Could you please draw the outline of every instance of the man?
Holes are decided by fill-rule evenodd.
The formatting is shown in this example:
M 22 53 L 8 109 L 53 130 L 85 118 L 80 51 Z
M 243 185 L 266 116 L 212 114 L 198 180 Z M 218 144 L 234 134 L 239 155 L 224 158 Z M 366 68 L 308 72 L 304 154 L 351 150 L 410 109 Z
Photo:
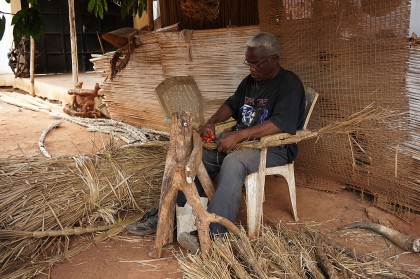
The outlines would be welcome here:
M 238 122 L 229 133 L 225 133 L 217 140 L 217 150 L 203 150 L 203 162 L 212 180 L 218 173 L 219 177 L 214 197 L 208 207 L 208 211 L 224 217 L 234 222 L 238 213 L 242 196 L 242 189 L 246 176 L 258 170 L 260 151 L 256 149 L 234 149 L 240 141 L 258 139 L 264 136 L 281 132 L 295 134 L 297 130 L 303 127 L 304 121 L 304 109 L 305 103 L 304 88 L 299 78 L 293 73 L 281 67 L 279 63 L 280 47 L 276 37 L 268 33 L 262 32 L 253 37 L 247 44 L 244 64 L 249 67 L 250 73 L 240 84 L 234 94 L 226 100 L 222 106 L 207 121 L 200 129 L 199 133 L 207 136 L 209 132 L 215 135 L 215 125 L 232 117 Z M 283 165 L 293 161 L 297 153 L 297 148 L 296 144 L 269 148 L 267 154 L 267 167 Z M 156 231 L 157 217 L 156 213 L 145 221 L 131 225 L 127 229 L 131 232 L 137 234 L 152 233 Z M 182 233 L 177 241 L 185 248 L 195 251 L 198 244 L 194 235 Z M 226 227 L 212 222 L 210 229 L 211 234 L 221 234 L 227 232 Z M 185 205 L 185 197 L 181 191 L 177 200 L 178 207 Z M 203 191 L 200 183 L 196 181 L 198 191 L 201 195 Z

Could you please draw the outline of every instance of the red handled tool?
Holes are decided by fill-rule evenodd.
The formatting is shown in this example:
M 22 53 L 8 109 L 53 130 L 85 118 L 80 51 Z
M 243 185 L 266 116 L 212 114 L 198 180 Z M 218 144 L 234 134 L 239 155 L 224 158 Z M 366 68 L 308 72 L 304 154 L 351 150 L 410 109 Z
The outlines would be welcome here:
M 209 142 L 216 140 L 216 135 L 214 135 L 209 129 L 207 132 L 207 136 L 200 134 L 200 136 L 204 141 Z

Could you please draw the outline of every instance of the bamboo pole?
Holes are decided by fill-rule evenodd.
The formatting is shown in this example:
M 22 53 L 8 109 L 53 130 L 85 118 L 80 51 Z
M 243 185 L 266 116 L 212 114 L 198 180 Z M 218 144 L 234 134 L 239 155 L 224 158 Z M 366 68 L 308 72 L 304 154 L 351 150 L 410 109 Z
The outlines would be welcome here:
M 75 21 L 74 0 L 68 0 L 69 12 L 69 23 L 70 29 L 71 47 L 72 67 L 72 71 L 73 85 L 76 85 L 78 82 L 78 67 L 77 46 L 77 41 L 75 23 Z
M 30 94 L 34 97 L 36 96 L 35 91 L 34 81 L 35 67 L 35 41 L 32 36 L 30 39 L 30 84 L 31 82 L 30 90 Z
M 148 25 L 148 29 L 149 31 L 153 31 L 154 29 L 153 9 L 153 0 L 147 0 L 147 7 Z
M 30 85 L 30 93 L 34 98 L 35 96 L 34 77 L 35 67 L 35 41 L 33 37 L 31 35 L 30 40 Z M 32 7 L 31 3 L 30 5 L 29 3 L 29 7 Z

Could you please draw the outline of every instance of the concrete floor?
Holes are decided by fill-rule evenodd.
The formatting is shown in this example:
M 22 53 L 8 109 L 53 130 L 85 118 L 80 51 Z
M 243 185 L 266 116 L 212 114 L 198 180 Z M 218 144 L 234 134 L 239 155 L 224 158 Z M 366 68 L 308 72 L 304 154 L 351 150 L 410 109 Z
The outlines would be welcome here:
M 34 80 L 35 86 L 35 95 L 53 100 L 57 100 L 66 103 L 71 103 L 72 97 L 67 93 L 68 89 L 74 88 L 71 73 L 67 73 L 63 74 L 36 75 Z M 16 78 L 11 74 L 0 74 L 0 86 L 12 86 L 28 92 L 31 90 L 30 78 Z M 88 89 L 93 89 L 95 84 L 96 83 L 102 83 L 102 78 L 98 76 L 96 72 L 88 72 L 84 73 L 79 73 L 78 77 L 78 81 L 83 83 L 83 88 Z

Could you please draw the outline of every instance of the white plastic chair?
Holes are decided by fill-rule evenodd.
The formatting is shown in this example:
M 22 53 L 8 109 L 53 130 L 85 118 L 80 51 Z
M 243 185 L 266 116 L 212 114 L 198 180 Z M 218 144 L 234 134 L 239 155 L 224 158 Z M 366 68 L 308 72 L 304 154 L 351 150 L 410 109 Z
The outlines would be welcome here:
M 200 127 L 204 122 L 204 102 L 200 91 L 195 81 L 192 76 L 176 76 L 174 77 L 168 77 L 155 88 L 155 93 L 158 100 L 164 113 L 165 118 L 164 121 L 165 124 L 170 124 L 171 122 L 172 113 L 182 111 L 190 112 L 192 116 L 192 120 L 194 128 Z
M 265 176 L 270 175 L 279 175 L 284 176 L 288 184 L 294 219 L 298 221 L 296 205 L 296 194 L 295 185 L 294 166 L 293 162 L 282 166 L 267 168 L 266 165 L 267 145 L 272 146 L 282 144 L 282 139 L 288 140 L 289 144 L 291 139 L 298 139 L 294 142 L 300 141 L 299 136 L 310 133 L 306 128 L 319 94 L 309 87 L 305 87 L 305 122 L 302 130 L 298 130 L 295 137 L 286 133 L 279 133 L 261 138 L 256 145 L 253 143 L 248 147 L 261 149 L 259 168 L 257 172 L 247 176 L 245 180 L 247 211 L 248 234 L 250 238 L 259 236 L 260 226 L 262 222 L 264 196 Z M 197 128 L 201 126 L 204 122 L 203 110 L 204 102 L 200 92 L 194 80 L 191 76 L 181 77 L 169 77 L 156 88 L 155 92 L 164 113 L 166 122 L 170 122 L 171 114 L 176 111 L 188 111 L 192 113 L 193 121 L 193 125 Z M 234 119 L 220 124 L 216 125 L 216 133 L 218 134 L 227 128 L 231 128 L 236 122 Z M 214 143 L 209 143 L 204 147 L 215 148 Z
M 267 147 L 261 149 L 259 168 L 258 171 L 247 176 L 245 180 L 247 211 L 247 217 L 248 237 L 253 238 L 258 237 L 263 215 L 264 190 L 265 182 L 265 176 L 270 175 L 282 175 L 286 180 L 288 185 L 292 208 L 295 221 L 298 221 L 296 205 L 296 195 L 294 169 L 294 162 L 285 165 L 267 168 L 266 163 Z M 305 90 L 305 122 L 302 130 L 297 131 L 297 136 L 301 133 L 306 132 L 306 128 L 318 97 L 318 94 L 312 88 L 306 87 Z M 261 138 L 259 142 L 267 143 L 274 139 L 278 139 L 280 134 L 276 134 Z

